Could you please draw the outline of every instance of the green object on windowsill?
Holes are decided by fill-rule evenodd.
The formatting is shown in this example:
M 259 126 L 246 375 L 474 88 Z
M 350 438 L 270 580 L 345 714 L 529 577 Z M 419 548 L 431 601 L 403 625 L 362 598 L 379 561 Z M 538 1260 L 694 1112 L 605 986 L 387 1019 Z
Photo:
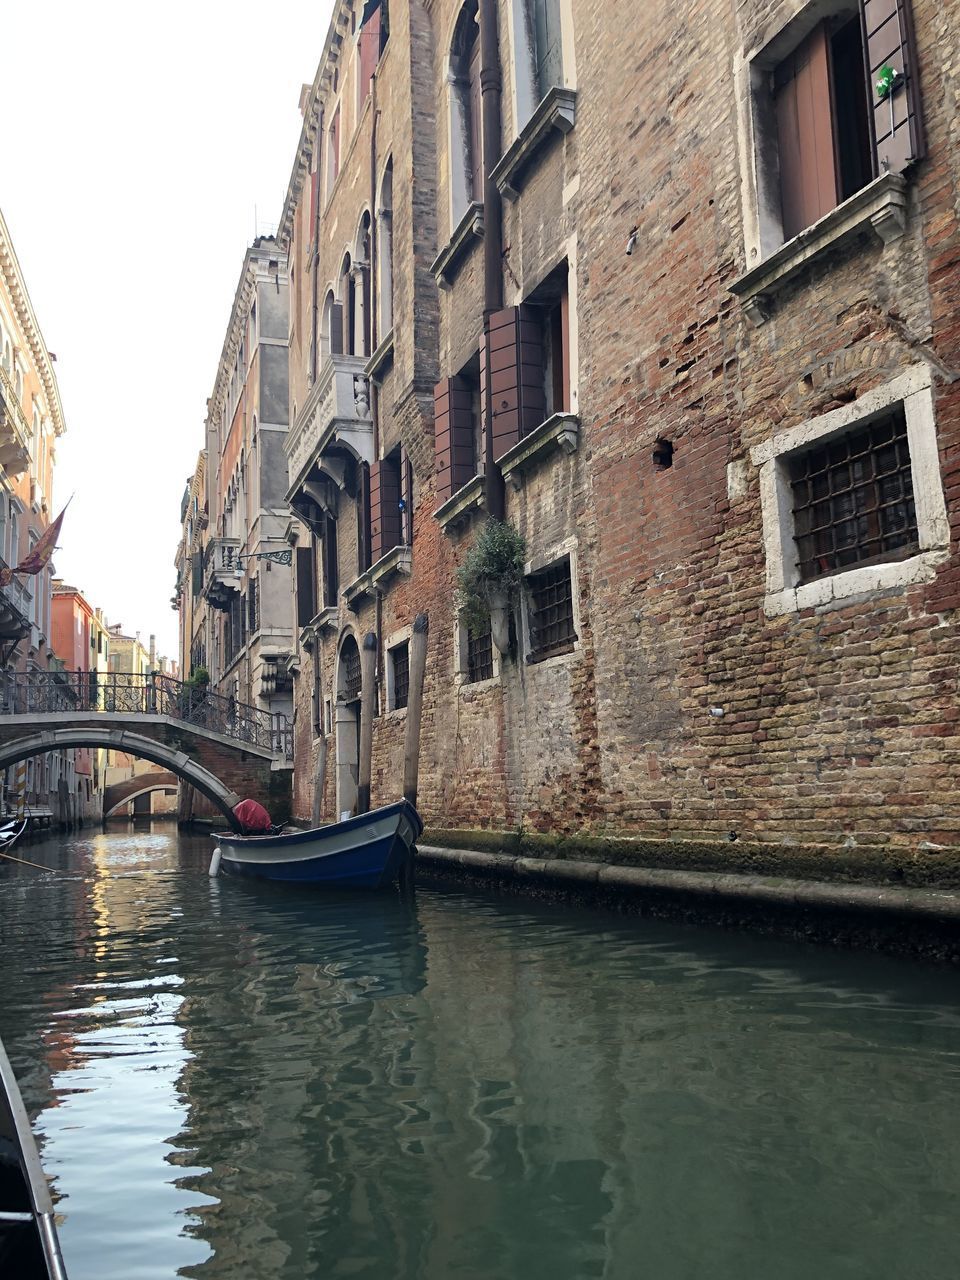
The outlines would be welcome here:
M 875 89 L 878 97 L 881 101 L 887 98 L 901 79 L 900 73 L 893 67 L 885 63 L 879 70 L 875 84 Z
M 525 539 L 511 525 L 491 518 L 480 529 L 474 542 L 457 571 L 457 603 L 462 621 L 472 636 L 482 635 L 490 625 L 490 605 L 513 603 L 522 584 L 525 555 Z

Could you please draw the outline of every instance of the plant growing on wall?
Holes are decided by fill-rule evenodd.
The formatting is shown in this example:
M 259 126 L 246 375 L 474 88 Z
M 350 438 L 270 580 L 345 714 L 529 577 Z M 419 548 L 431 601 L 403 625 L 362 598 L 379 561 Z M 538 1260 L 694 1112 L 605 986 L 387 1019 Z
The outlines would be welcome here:
M 482 634 L 489 626 L 494 644 L 501 653 L 506 653 L 509 647 L 509 608 L 517 598 L 522 583 L 526 546 L 524 538 L 511 525 L 492 518 L 482 526 L 474 542 L 457 571 L 458 593 L 458 606 L 464 623 L 471 635 Z

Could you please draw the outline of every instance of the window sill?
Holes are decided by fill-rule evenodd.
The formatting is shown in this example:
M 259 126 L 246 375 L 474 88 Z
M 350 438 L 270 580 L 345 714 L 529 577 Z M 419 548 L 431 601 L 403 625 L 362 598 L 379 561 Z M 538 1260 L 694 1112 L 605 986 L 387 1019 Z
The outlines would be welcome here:
M 501 674 L 494 674 L 493 676 L 477 681 L 470 681 L 461 676 L 456 677 L 459 681 L 458 692 L 461 698 L 466 701 L 471 701 L 475 695 L 479 696 L 501 685 Z
M 381 382 L 382 376 L 388 365 L 392 363 L 394 351 L 394 331 L 392 327 L 368 361 L 364 368 L 364 373 L 367 378 L 374 381 Z
M 554 666 L 568 665 L 573 660 L 577 659 L 581 650 L 581 643 L 578 638 L 567 650 L 541 657 L 532 652 L 525 655 L 524 662 L 528 668 L 535 667 L 540 670 L 547 669 Z
M 906 182 L 900 174 L 888 173 L 879 177 L 783 245 L 755 267 L 747 271 L 729 286 L 732 293 L 740 299 L 748 319 L 757 326 L 769 318 L 777 295 L 817 258 L 858 235 L 874 231 L 886 245 L 904 235 L 907 212 Z
M 463 261 L 475 245 L 482 239 L 484 232 L 484 215 L 482 203 L 474 201 L 470 204 L 448 243 L 431 265 L 430 270 L 440 288 L 450 288 L 455 277 Z
M 537 155 L 552 138 L 554 131 L 565 137 L 575 125 L 576 91 L 555 85 L 548 92 L 521 131 L 493 169 L 490 175 L 504 198 L 517 200 L 523 185 L 522 181 Z
M 478 474 L 434 511 L 434 517 L 445 531 L 454 531 L 468 523 L 474 515 L 486 509 L 485 496 L 485 476 Z
M 776 617 L 813 608 L 826 608 L 856 596 L 866 595 L 932 581 L 938 567 L 949 558 L 949 548 L 925 550 L 902 560 L 854 568 L 798 586 L 765 594 L 764 609 L 767 617 Z
M 343 597 L 348 607 L 355 612 L 363 598 L 381 593 L 390 579 L 397 575 L 409 576 L 412 572 L 412 548 L 405 546 L 397 546 L 388 552 L 364 573 L 343 589 Z
M 509 481 L 514 489 L 519 490 L 523 484 L 523 473 L 549 454 L 558 450 L 566 455 L 571 455 L 578 447 L 580 431 L 580 420 L 577 415 L 565 412 L 554 414 L 522 439 L 496 461 L 505 479 Z

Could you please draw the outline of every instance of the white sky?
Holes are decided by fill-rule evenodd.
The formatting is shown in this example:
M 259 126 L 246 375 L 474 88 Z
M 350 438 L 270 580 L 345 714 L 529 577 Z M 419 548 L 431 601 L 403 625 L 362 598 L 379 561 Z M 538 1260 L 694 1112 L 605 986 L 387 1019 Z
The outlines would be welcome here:
M 75 491 L 55 558 L 56 571 L 128 632 L 155 633 L 161 653 L 177 656 L 177 618 L 171 608 L 181 495 L 203 442 L 203 420 L 246 247 L 256 231 L 272 231 L 279 218 L 301 124 L 298 107 L 300 85 L 313 79 L 329 23 L 331 0 L 191 0 L 141 6 L 118 0 L 46 0 L 2 7 L 3 70 L 0 76 L 0 201 L 48 348 L 54 352 L 67 429 L 58 446 L 53 498 L 55 511 Z

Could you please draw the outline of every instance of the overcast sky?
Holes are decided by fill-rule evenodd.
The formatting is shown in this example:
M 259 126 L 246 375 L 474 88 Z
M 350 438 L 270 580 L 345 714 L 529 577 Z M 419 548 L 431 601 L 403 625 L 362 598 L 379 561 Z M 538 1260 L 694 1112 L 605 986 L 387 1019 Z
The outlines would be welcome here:
M 275 229 L 299 137 L 299 88 L 314 77 L 329 22 L 332 0 L 276 0 L 270 5 L 243 0 L 173 0 L 142 6 L 116 0 L 44 0 L 35 4 L 3 5 L 3 66 L 0 87 L 0 201 L 48 348 L 54 353 L 68 432 L 58 446 L 53 499 L 57 511 L 72 491 L 76 495 L 64 521 L 55 570 L 127 630 L 156 635 L 161 653 L 177 655 L 177 620 L 171 608 L 181 495 L 202 443 L 204 415 L 246 246 L 256 233 Z

